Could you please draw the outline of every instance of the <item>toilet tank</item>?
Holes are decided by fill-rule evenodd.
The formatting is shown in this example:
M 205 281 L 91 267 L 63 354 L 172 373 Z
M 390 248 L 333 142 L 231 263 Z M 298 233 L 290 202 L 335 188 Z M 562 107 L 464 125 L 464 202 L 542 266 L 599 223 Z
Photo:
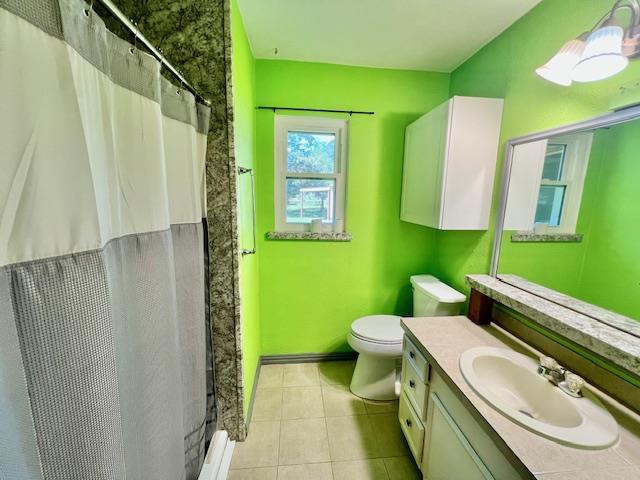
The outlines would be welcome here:
M 410 277 L 413 290 L 413 317 L 443 316 L 460 315 L 466 296 L 459 292 L 430 275 L 415 275 Z

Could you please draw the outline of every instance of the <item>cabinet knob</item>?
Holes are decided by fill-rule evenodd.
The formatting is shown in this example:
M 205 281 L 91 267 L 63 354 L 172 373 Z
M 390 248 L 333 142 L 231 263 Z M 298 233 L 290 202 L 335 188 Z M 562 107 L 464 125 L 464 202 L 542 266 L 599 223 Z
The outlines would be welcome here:
M 410 351 L 409 354 L 410 358 L 414 359 L 415 357 L 415 353 L 412 351 Z
M 406 418 L 405 422 L 408 427 L 411 427 L 412 425 L 412 424 L 411 420 L 407 419 Z
M 415 388 L 415 382 L 412 380 L 410 380 L 409 383 L 410 388 Z

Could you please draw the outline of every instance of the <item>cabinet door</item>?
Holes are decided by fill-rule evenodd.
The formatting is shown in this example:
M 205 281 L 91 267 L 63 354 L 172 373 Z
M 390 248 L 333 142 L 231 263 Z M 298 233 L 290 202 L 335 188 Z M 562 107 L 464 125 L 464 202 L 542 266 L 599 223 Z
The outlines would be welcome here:
M 455 96 L 451 101 L 450 130 L 446 153 L 441 222 L 440 228 L 446 230 L 486 230 L 489 224 L 502 112 L 503 101 L 499 99 Z
M 440 226 L 440 216 L 442 201 L 442 179 L 445 150 L 449 119 L 449 106 L 450 102 L 446 102 L 417 120 L 408 126 L 405 133 L 405 148 L 402 196 L 401 219 L 409 222 L 436 228 Z
M 494 478 L 486 467 L 446 409 L 436 394 L 431 393 L 428 406 L 429 417 L 426 429 L 429 436 L 428 443 L 425 448 L 423 470 L 425 480 L 493 480 Z

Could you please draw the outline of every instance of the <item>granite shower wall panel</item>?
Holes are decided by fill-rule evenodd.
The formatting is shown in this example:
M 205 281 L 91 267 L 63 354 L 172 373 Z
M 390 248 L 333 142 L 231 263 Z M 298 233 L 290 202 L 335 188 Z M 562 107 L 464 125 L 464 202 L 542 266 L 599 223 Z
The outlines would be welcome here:
M 242 363 L 239 298 L 237 213 L 236 190 L 236 165 L 233 142 L 233 102 L 231 76 L 230 6 L 228 0 L 150 0 L 143 2 L 132 0 L 115 0 L 118 7 L 137 24 L 141 32 L 178 68 L 194 87 L 211 101 L 211 112 L 206 161 L 208 242 L 209 246 L 209 301 L 214 360 L 217 412 L 217 428 L 227 430 L 233 439 L 244 440 L 245 426 L 243 415 Z M 107 22 L 110 29 L 128 40 L 133 39 L 95 3 L 94 8 Z M 216 426 L 209 417 L 207 437 Z

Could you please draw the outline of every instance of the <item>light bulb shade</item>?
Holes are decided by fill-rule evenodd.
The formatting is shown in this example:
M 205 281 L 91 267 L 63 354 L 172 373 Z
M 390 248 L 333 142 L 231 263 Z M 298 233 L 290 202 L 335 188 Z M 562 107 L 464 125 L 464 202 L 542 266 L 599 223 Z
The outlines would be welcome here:
M 572 81 L 572 71 L 581 58 L 586 45 L 585 41 L 579 39 L 575 39 L 568 42 L 544 65 L 536 69 L 536 73 L 543 78 L 554 83 L 565 86 L 571 85 Z
M 605 25 L 589 35 L 582 57 L 573 70 L 572 75 L 573 80 L 579 82 L 590 82 L 604 79 L 612 76 L 625 69 L 628 64 L 628 59 L 622 53 L 622 43 L 624 35 L 624 30 L 619 25 Z

